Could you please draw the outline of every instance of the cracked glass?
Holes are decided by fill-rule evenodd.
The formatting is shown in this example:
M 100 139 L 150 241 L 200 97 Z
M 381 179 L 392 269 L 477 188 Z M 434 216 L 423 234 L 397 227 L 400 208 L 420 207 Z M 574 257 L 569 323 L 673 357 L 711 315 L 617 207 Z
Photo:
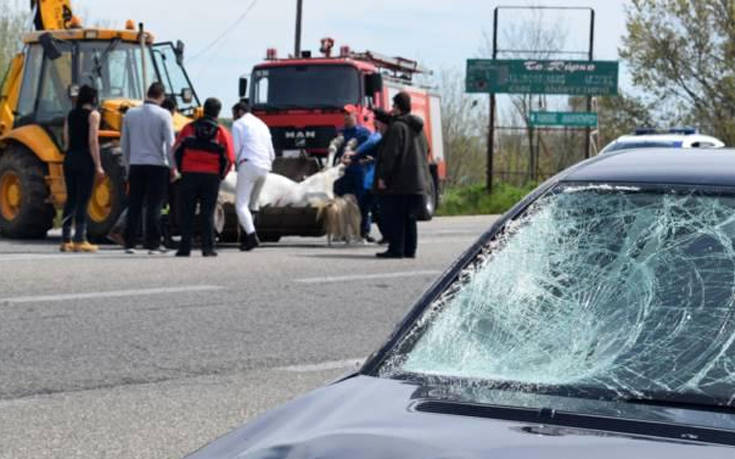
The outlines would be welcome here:
M 583 388 L 604 398 L 658 398 L 732 405 L 735 397 L 735 317 L 735 195 L 721 191 L 591 184 L 587 185 L 561 185 L 532 204 L 522 216 L 506 224 L 500 234 L 484 247 L 477 259 L 462 271 L 457 281 L 433 302 L 380 368 L 381 376 L 423 375 L 481 380 L 486 387 L 509 386 L 528 392 L 540 387 Z

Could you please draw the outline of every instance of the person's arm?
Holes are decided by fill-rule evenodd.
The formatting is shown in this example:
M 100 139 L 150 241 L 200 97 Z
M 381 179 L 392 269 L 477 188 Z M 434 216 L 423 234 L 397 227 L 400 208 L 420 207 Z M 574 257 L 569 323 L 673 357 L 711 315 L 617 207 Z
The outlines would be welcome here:
M 379 159 L 376 168 L 376 181 L 380 190 L 390 186 L 390 179 L 402 152 L 405 134 L 402 123 L 395 122 L 391 124 L 388 132 L 384 138 L 379 150 Z
M 100 180 L 105 177 L 105 172 L 102 167 L 99 140 L 99 129 L 101 116 L 97 110 L 93 110 L 89 115 L 88 122 L 89 120 L 89 147 L 95 168 L 96 178 Z
M 267 143 L 269 151 L 269 156 L 271 163 L 274 161 L 276 156 L 272 140 L 272 136 L 270 132 L 270 129 L 268 129 L 268 141 Z
M 381 135 L 372 135 L 356 149 L 355 154 L 353 159 L 361 160 L 367 157 L 377 146 L 381 139 Z
M 168 111 L 163 110 L 163 126 L 162 130 L 163 136 L 162 142 L 163 141 L 165 152 L 168 158 L 170 168 L 171 178 L 172 181 L 177 177 L 177 170 L 173 146 L 175 139 L 175 134 L 173 124 L 173 119 L 171 115 Z
M 229 132 L 224 127 L 220 127 L 220 131 L 221 141 L 225 148 L 225 155 L 227 163 L 222 179 L 229 173 L 233 166 L 235 160 L 234 153 L 234 149 L 233 140 Z
M 184 127 L 178 135 L 174 144 L 173 148 L 175 165 L 178 169 L 183 158 L 181 156 L 183 152 L 181 150 L 182 144 L 186 138 L 192 135 L 193 128 L 191 122 Z
M 63 136 L 63 145 L 62 147 L 64 152 L 67 152 L 69 148 L 69 134 L 68 117 L 64 119 Z
M 233 162 L 235 163 L 235 167 L 237 170 L 237 163 L 239 160 L 243 144 L 241 128 L 242 123 L 238 122 L 234 122 L 232 127 L 232 131 L 233 153 Z
M 129 128 L 128 123 L 129 119 L 126 115 L 123 119 L 122 127 L 121 140 L 121 146 L 123 159 L 123 163 L 126 171 L 126 175 L 129 175 L 130 165 L 130 147 Z

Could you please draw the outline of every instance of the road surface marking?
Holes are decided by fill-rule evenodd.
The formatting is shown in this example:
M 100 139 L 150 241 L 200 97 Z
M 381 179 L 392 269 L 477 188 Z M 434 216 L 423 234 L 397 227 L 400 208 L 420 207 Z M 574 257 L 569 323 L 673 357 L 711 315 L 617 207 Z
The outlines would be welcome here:
M 88 299 L 151 295 L 203 291 L 220 290 L 224 288 L 219 286 L 199 285 L 201 286 L 193 286 L 162 288 L 140 289 L 121 290 L 113 291 L 83 293 L 63 294 L 49 295 L 27 296 L 0 298 L 0 304 L 18 304 L 40 302 L 46 302 Z
M 345 368 L 354 368 L 356 369 L 360 367 L 364 361 L 364 359 L 356 358 L 351 359 L 334 361 L 330 361 L 314 364 L 308 364 L 288 366 L 275 368 L 275 370 L 298 373 L 306 373 L 340 369 Z
M 410 271 L 373 274 L 350 275 L 342 276 L 331 276 L 296 279 L 296 282 L 310 284 L 349 281 L 384 279 L 408 277 L 431 276 L 437 275 L 441 273 L 441 271 L 435 270 L 424 270 L 422 271 Z

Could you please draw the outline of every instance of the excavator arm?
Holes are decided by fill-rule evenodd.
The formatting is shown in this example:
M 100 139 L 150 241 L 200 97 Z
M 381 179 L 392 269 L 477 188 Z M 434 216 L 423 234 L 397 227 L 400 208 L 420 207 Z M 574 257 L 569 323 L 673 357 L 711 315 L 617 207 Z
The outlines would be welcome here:
M 34 22 L 36 30 L 42 31 L 45 30 L 61 30 L 70 28 L 70 24 L 73 17 L 71 6 L 71 0 L 30 0 L 30 5 L 34 15 Z

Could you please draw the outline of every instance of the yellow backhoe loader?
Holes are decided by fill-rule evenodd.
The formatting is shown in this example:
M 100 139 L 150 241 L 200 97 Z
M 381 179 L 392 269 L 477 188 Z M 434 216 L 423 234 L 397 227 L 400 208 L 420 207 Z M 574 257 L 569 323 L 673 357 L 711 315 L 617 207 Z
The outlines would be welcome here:
M 35 29 L 23 37 L 24 48 L 12 61 L 0 87 L 0 235 L 12 238 L 42 238 L 53 225 L 56 210 L 62 207 L 66 199 L 61 141 L 64 119 L 71 107 L 75 93 L 81 85 L 88 84 L 98 88 L 102 118 L 100 137 L 105 179 L 95 185 L 88 211 L 90 239 L 101 240 L 107 235 L 126 205 L 125 176 L 119 144 L 122 119 L 127 109 L 142 103 L 148 83 L 160 80 L 166 87 L 168 96 L 176 99 L 181 113 L 174 120 L 177 131 L 200 111 L 200 103 L 183 65 L 183 42 L 154 44 L 152 35 L 129 20 L 122 31 L 81 27 L 81 21 L 72 14 L 70 0 L 31 0 Z

